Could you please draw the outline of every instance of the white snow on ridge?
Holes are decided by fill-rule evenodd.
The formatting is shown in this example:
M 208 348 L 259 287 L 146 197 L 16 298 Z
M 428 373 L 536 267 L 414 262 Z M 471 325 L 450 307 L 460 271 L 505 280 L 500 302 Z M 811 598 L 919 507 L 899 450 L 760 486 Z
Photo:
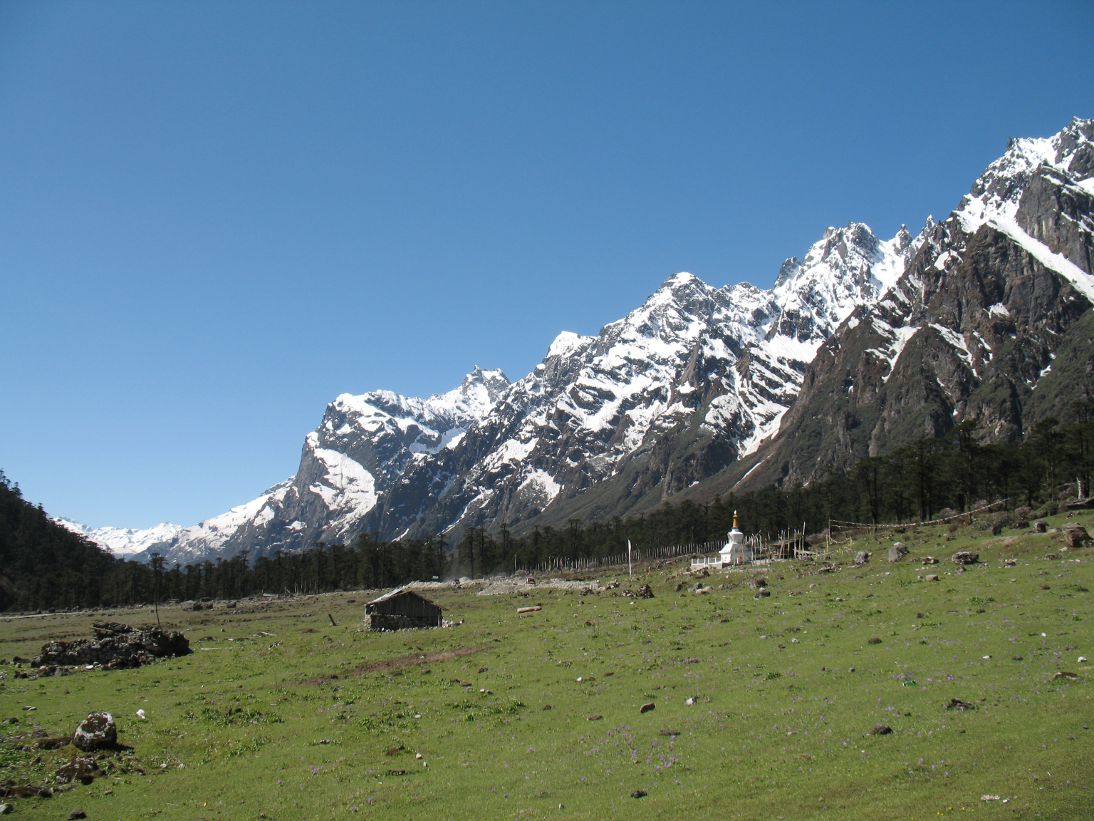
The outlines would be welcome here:
M 547 353 L 547 357 L 564 357 L 572 353 L 584 345 L 589 343 L 593 338 L 579 335 L 569 331 L 561 331 L 551 344 Z
M 554 500 L 561 491 L 561 487 L 553 477 L 541 469 L 531 470 L 519 486 L 520 491 L 526 491 L 538 492 L 541 496 L 542 507 L 544 507 Z
M 1014 219 L 995 215 L 990 221 L 991 225 L 1014 241 L 1047 268 L 1058 274 L 1072 284 L 1090 303 L 1094 304 L 1094 275 L 1087 273 L 1064 256 L 1054 252 L 1044 244 L 1030 236 L 1020 227 Z
M 783 335 L 777 334 L 762 344 L 767 353 L 778 358 L 808 363 L 815 357 L 817 351 L 824 340 L 819 337 L 810 338 L 807 342 Z
M 955 349 L 966 363 L 971 365 L 972 360 L 972 356 L 963 337 L 951 329 L 936 323 L 931 323 L 930 326 L 945 339 L 948 344 Z
M 342 518 L 349 514 L 362 515 L 375 506 L 377 499 L 374 477 L 363 466 L 343 453 L 328 449 L 315 447 L 312 452 L 325 468 L 326 472 L 321 481 L 312 483 L 307 489 L 324 499 L 324 503 L 331 512 L 342 514 Z

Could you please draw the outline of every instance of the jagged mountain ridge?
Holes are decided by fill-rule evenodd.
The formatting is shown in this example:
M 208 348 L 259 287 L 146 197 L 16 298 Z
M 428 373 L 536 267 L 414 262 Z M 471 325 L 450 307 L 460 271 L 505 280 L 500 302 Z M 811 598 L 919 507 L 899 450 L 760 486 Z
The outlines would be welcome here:
M 809 482 L 831 468 L 845 468 L 864 456 L 879 455 L 926 436 L 940 436 L 965 420 L 976 420 L 982 437 L 993 440 L 1021 438 L 1038 420 L 1073 417 L 1075 405 L 1094 403 L 1094 199 L 1094 121 L 1076 119 L 1051 139 L 1013 139 L 1004 155 L 990 165 L 946 221 L 929 225 L 904 274 L 882 301 L 856 310 L 821 349 L 808 370 L 800 397 L 785 419 L 777 439 L 735 468 L 723 486 L 745 490 L 773 483 Z
M 128 550 L 139 558 L 156 551 L 171 561 L 190 562 L 248 551 L 296 550 L 321 541 L 344 540 L 366 530 L 385 537 L 428 536 L 484 521 L 517 523 L 545 512 L 560 498 L 574 500 L 596 483 L 622 475 L 679 425 L 691 425 L 705 444 L 699 466 L 675 468 L 674 488 L 719 469 L 771 433 L 795 395 L 806 365 L 817 347 L 856 304 L 878 298 L 915 245 L 905 229 L 884 243 L 864 224 L 853 223 L 843 228 L 829 228 L 801 259 L 788 258 L 773 289 L 766 291 L 745 283 L 715 289 L 687 272 L 673 275 L 639 308 L 590 337 L 562 332 L 533 371 L 511 386 L 501 373 L 475 370 L 459 389 L 427 401 L 385 392 L 339 396 L 328 407 L 320 426 L 306 437 L 297 474 L 248 503 L 152 544 L 143 532 L 120 532 L 109 544 L 143 539 L 143 552 Z
M 1090 337 L 1073 331 L 1089 321 L 1090 187 L 1089 121 L 1077 121 L 1052 139 L 1015 141 L 981 176 L 956 213 L 940 224 L 931 220 L 915 239 L 904 230 L 882 243 L 862 223 L 829 230 L 801 259 L 786 260 L 770 292 L 744 283 L 715 289 L 687 273 L 671 276 L 641 307 L 590 337 L 561 333 L 534 371 L 511 385 L 498 373 L 472 413 L 430 416 L 421 401 L 381 391 L 355 398 L 344 394 L 328 407 L 322 424 L 306 439 L 297 475 L 249 503 L 185 531 L 155 548 L 182 562 L 237 552 L 294 549 L 370 531 L 385 537 L 428 536 L 477 524 L 522 527 L 625 514 L 653 506 L 665 498 L 780 481 L 807 481 L 828 466 L 939 429 L 983 407 L 1013 407 L 1013 393 L 996 396 L 1012 370 L 1036 388 L 1019 407 L 1057 406 L 1076 379 L 1089 386 L 1090 376 L 1045 357 L 1090 363 Z M 852 397 L 854 408 L 834 414 L 817 402 L 823 396 Z M 1034 342 L 1015 330 L 1033 317 L 1045 318 Z M 962 288 L 993 295 L 991 304 L 961 296 Z M 1014 428 L 1014 412 L 999 415 L 1001 436 Z M 963 404 L 936 401 L 935 395 L 953 389 Z M 1054 297 L 1063 294 L 1066 304 L 1057 312 Z M 918 381 L 899 374 L 930 372 Z
M 329 404 L 318 428 L 306 436 L 297 473 L 244 504 L 188 528 L 164 523 L 148 530 L 92 529 L 63 519 L 58 522 L 118 554 L 143 559 L 156 552 L 170 562 L 188 563 L 250 551 L 257 554 L 299 549 L 313 544 L 352 538 L 351 528 L 375 504 L 377 493 L 400 476 L 409 464 L 456 444 L 467 429 L 488 412 L 499 392 L 510 383 L 500 371 L 476 368 L 454 390 L 425 399 L 404 397 L 384 389 L 360 395 L 342 394 Z
M 828 229 L 802 260 L 788 259 L 774 288 L 767 292 L 745 283 L 716 289 L 688 273 L 672 275 L 639 309 L 604 327 L 596 337 L 560 336 L 532 373 L 512 385 L 485 421 L 469 432 L 461 446 L 415 466 L 366 518 L 366 526 L 379 532 L 424 535 L 469 525 L 510 523 L 525 526 L 554 507 L 554 521 L 594 486 L 627 474 L 633 465 L 650 463 L 649 456 L 670 432 L 687 427 L 704 443 L 695 463 L 672 466 L 665 483 L 676 490 L 724 467 L 771 432 L 794 397 L 806 364 L 816 349 L 858 302 L 875 300 L 891 282 L 914 243 L 905 229 L 889 242 L 880 242 L 866 225 L 854 223 L 842 229 Z M 641 496 L 663 479 L 659 469 L 634 481 L 631 497 Z

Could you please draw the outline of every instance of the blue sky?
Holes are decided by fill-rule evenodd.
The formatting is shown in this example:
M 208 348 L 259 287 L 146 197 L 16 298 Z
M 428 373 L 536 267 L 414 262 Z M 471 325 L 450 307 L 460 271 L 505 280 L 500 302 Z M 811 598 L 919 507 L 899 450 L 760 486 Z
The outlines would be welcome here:
M 1074 115 L 1094 116 L 1093 3 L 1079 1 L 934 3 L 534 2 L 25 2 L 0 2 L 0 269 L 6 352 L 0 407 L 0 467 L 47 511 L 95 525 L 146 526 L 164 520 L 190 524 L 247 500 L 295 471 L 301 443 L 334 395 L 383 387 L 418 396 L 447 390 L 476 364 L 524 376 L 562 329 L 591 333 L 635 307 L 671 273 L 687 269 L 715 285 L 745 280 L 769 287 L 783 258 L 802 254 L 826 227 L 861 219 L 886 236 L 948 212 L 1010 136 L 1048 136 Z

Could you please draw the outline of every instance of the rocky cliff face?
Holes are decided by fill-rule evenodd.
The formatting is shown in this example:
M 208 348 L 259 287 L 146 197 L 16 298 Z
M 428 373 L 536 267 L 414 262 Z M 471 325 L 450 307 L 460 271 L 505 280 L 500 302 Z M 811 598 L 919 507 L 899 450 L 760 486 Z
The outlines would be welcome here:
M 833 466 L 844 467 L 867 455 L 877 455 L 926 436 L 941 435 L 964 420 L 976 420 L 984 438 L 1019 439 L 1039 420 L 1051 416 L 1067 417 L 1075 403 L 1090 405 L 1094 397 L 1090 354 L 1091 305 L 1094 300 L 1094 142 L 1094 121 L 1076 120 L 1049 140 L 1013 140 L 1004 155 L 987 169 L 946 222 L 928 226 L 902 277 L 879 303 L 857 309 L 818 352 L 805 377 L 800 397 L 785 418 L 777 438 L 737 469 L 738 476 L 751 471 L 738 488 L 745 489 L 773 482 L 808 482 Z

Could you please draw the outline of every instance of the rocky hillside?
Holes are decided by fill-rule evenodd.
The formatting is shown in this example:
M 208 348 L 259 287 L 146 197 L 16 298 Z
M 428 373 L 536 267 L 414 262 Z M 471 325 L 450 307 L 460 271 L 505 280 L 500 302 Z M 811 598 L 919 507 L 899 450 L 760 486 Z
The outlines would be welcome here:
M 1016 440 L 1049 416 L 1066 420 L 1094 406 L 1094 195 L 1094 121 L 1077 119 L 1053 138 L 1013 140 L 1004 155 L 985 171 L 949 218 L 926 229 L 921 243 L 893 289 L 876 304 L 857 308 L 822 347 L 808 369 L 798 401 L 784 419 L 777 437 L 734 470 L 733 476 L 747 476 L 738 488 L 754 488 L 773 482 L 808 482 L 832 466 L 845 467 L 866 455 L 878 455 L 925 436 L 940 436 L 964 420 L 975 421 L 981 438 Z

